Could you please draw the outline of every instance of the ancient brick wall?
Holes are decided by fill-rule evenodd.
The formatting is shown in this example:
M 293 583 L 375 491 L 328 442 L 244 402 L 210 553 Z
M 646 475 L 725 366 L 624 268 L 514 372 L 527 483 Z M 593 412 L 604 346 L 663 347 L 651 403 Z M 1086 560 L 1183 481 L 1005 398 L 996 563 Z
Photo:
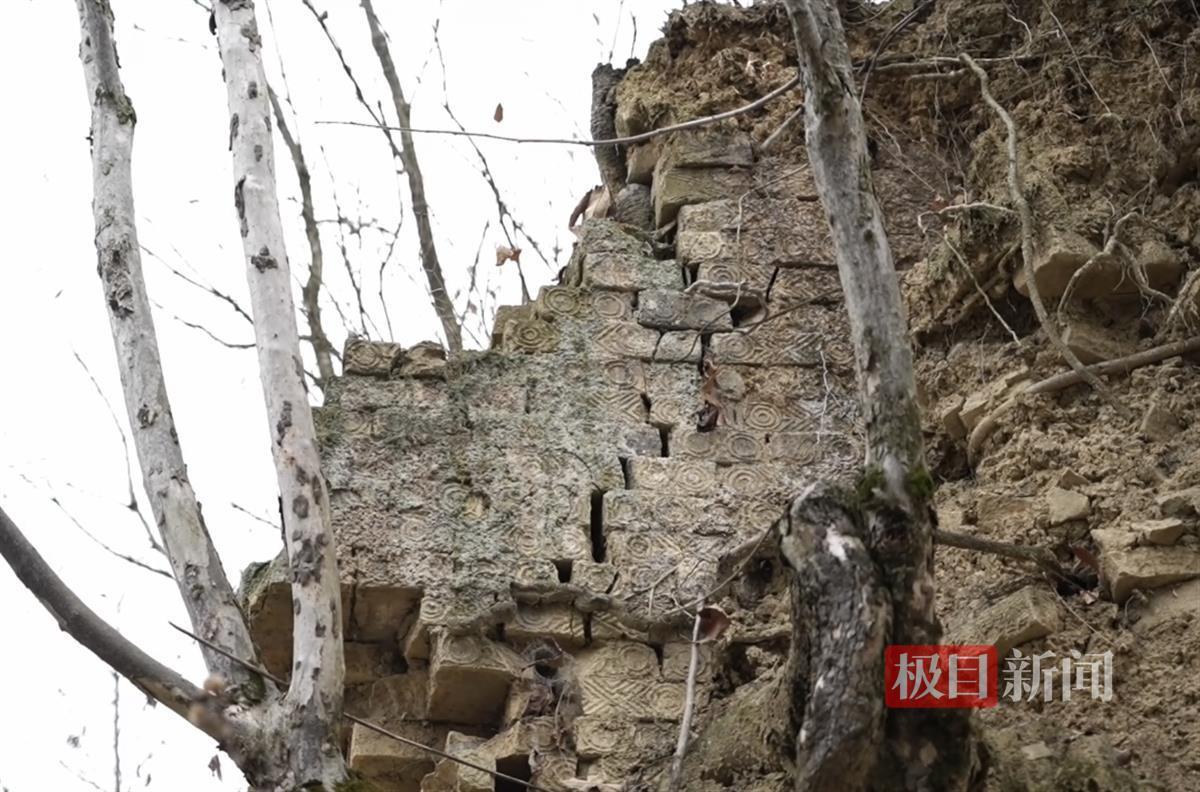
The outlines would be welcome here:
M 751 592 L 739 602 L 711 593 L 727 572 L 720 560 L 770 526 L 806 478 L 842 476 L 859 462 L 854 400 L 846 377 L 851 355 L 822 213 L 803 166 L 756 162 L 748 139 L 737 133 L 712 132 L 675 138 L 632 159 L 653 192 L 657 226 L 678 223 L 673 246 L 654 242 L 654 236 L 605 220 L 587 221 L 561 285 L 543 288 L 533 304 L 501 310 L 491 349 L 447 363 L 439 349 L 353 341 L 345 349 L 345 373 L 318 417 L 345 586 L 349 709 L 401 734 L 552 789 L 568 789 L 571 779 L 619 782 L 670 754 L 682 714 L 691 619 L 682 609 L 706 593 L 736 613 L 731 641 L 786 647 L 785 608 L 776 593 Z M 395 792 L 505 788 L 487 777 L 357 726 L 348 735 L 351 765 Z M 288 592 L 278 569 L 264 571 L 252 596 L 257 632 L 271 667 L 287 670 Z M 701 673 L 700 709 L 725 654 L 708 647 Z

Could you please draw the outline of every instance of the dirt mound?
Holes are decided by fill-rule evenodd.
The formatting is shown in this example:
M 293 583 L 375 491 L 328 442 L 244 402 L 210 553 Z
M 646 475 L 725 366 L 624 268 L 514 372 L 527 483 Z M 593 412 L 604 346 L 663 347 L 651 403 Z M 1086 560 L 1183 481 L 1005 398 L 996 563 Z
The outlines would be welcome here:
M 914 335 L 931 460 L 940 480 L 938 499 L 942 526 L 993 540 L 1054 549 L 1063 562 L 1100 586 L 1065 586 L 998 557 L 942 548 L 938 561 L 939 605 L 952 634 L 968 632 L 978 616 L 1025 589 L 1037 590 L 1054 618 L 1019 647 L 1025 654 L 1114 652 L 1114 700 L 1012 703 L 981 713 L 982 721 L 1028 761 L 1033 775 L 994 777 L 996 788 L 1118 789 L 1126 771 L 1142 789 L 1200 790 L 1200 582 L 1182 583 L 1200 549 L 1200 436 L 1200 368 L 1173 358 L 1108 380 L 1115 405 L 1081 384 L 1014 401 L 972 460 L 967 454 L 969 432 L 1009 397 L 1066 368 L 1033 316 L 1021 267 L 1020 232 L 1007 186 L 1006 129 L 981 99 L 979 80 L 958 58 L 966 52 L 988 71 L 992 93 L 1016 122 L 1026 195 L 1036 217 L 1035 284 L 1054 314 L 1061 304 L 1060 331 L 1084 363 L 1122 357 L 1196 332 L 1200 251 L 1200 6 L 1192 0 L 1087 2 L 1083 0 L 897 1 L 883 6 L 840 2 L 872 140 L 877 183 L 899 183 L 885 202 L 893 244 L 910 252 L 898 256 Z M 624 135 L 742 106 L 789 80 L 797 68 L 789 24 L 780 4 L 760 3 L 746 9 L 700 2 L 673 14 L 643 65 L 634 68 L 619 89 L 623 106 L 636 108 L 617 121 Z M 803 100 L 798 91 L 734 122 L 760 146 Z M 803 125 L 793 123 L 779 139 L 771 155 L 792 162 L 803 158 Z M 1041 773 L 1052 757 L 1079 757 L 1071 772 Z M 1179 531 L 1166 546 L 1147 546 L 1147 530 Z M 1112 775 L 1089 775 L 1084 766 L 1114 768 Z

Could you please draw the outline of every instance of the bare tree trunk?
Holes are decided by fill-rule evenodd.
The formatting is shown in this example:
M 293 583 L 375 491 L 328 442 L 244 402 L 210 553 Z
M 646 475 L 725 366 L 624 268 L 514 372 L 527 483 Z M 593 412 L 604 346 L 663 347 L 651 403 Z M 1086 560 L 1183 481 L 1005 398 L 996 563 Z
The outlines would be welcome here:
M 405 98 L 388 45 L 386 35 L 381 27 L 370 0 L 361 0 L 369 26 L 373 45 L 390 89 L 401 135 L 401 157 L 408 179 L 414 216 L 416 220 L 422 266 L 425 272 L 435 310 L 442 325 L 450 354 L 456 354 L 462 351 L 461 330 L 451 301 L 448 295 L 433 236 L 423 179 L 410 126 L 411 109 Z
M 221 0 L 214 4 L 217 34 L 227 90 L 235 186 L 234 201 L 241 228 L 262 382 L 284 515 L 285 539 L 292 576 L 294 667 L 277 729 L 285 741 L 290 778 L 271 780 L 275 785 L 299 787 L 319 783 L 329 789 L 346 778 L 346 766 L 336 741 L 343 700 L 344 676 L 340 582 L 325 482 L 321 472 L 314 424 L 308 397 L 276 189 L 270 107 L 253 0 Z
M 187 473 L 165 385 L 153 319 L 142 273 L 136 229 L 131 174 L 132 144 L 136 115 L 120 80 L 112 31 L 112 11 L 103 0 L 76 0 L 83 32 L 80 53 L 92 108 L 91 129 L 94 189 L 95 247 L 116 351 L 125 403 L 147 495 L 187 611 L 197 633 L 244 658 L 256 658 L 254 646 L 205 525 Z M 207 668 L 238 684 L 260 683 L 242 668 L 216 653 L 205 651 Z
M 892 256 L 873 189 L 863 119 L 857 99 L 844 32 L 833 0 L 785 0 L 797 43 L 805 93 L 806 139 L 810 166 L 829 221 L 850 324 L 867 439 L 866 469 L 854 502 L 822 492 L 798 499 L 792 510 L 790 532 L 783 541 L 784 552 L 797 570 L 793 597 L 805 610 L 796 614 L 792 663 L 795 725 L 799 728 L 797 790 L 962 789 L 969 785 L 975 762 L 969 719 L 963 710 L 885 710 L 882 705 L 884 644 L 936 644 L 942 635 L 934 608 L 931 478 L 925 465 L 908 332 Z

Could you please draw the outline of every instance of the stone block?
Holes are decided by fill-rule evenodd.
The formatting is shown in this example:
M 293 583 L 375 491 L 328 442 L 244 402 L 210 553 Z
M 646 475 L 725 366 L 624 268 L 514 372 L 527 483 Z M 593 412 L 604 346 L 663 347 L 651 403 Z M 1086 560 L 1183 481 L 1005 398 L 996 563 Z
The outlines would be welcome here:
M 618 253 L 588 252 L 583 260 L 582 286 L 594 289 L 633 292 L 648 289 L 683 289 L 682 267 L 674 260 L 661 261 L 652 258 Z
M 628 468 L 629 488 L 633 490 L 644 489 L 670 495 L 709 496 L 715 493 L 717 486 L 717 465 L 711 461 L 640 457 L 629 460 Z
M 378 680 L 370 686 L 369 703 L 370 719 L 386 727 L 398 726 L 403 722 L 428 720 L 427 701 L 429 689 L 429 678 L 427 672 L 420 670 L 412 670 L 405 673 L 388 676 Z
M 588 341 L 593 357 L 608 358 L 630 357 L 649 361 L 654 358 L 660 339 L 660 334 L 652 329 L 633 322 L 602 322 L 587 326 Z
M 495 778 L 489 773 L 448 760 L 442 759 L 437 761 L 436 768 L 421 780 L 418 792 L 493 792 L 495 785 Z M 444 742 L 446 752 L 468 760 L 484 768 L 495 771 L 496 767 L 495 760 L 482 754 L 482 749 L 487 740 L 482 737 L 468 735 L 449 730 Z
M 345 664 L 345 684 L 349 686 L 373 682 L 389 674 L 396 660 L 395 642 L 381 643 L 363 643 L 346 640 L 343 645 Z
M 661 675 L 665 681 L 687 682 L 692 644 L 684 642 L 669 642 L 663 645 Z M 698 651 L 697 678 L 697 685 L 706 685 L 712 680 L 716 667 L 714 647 L 712 643 L 697 644 Z
M 1101 582 L 1114 602 L 1123 603 L 1135 590 L 1155 588 L 1200 577 L 1200 553 L 1193 548 L 1178 546 L 1138 546 L 1138 534 L 1120 529 L 1092 529 L 1091 535 L 1100 549 Z
M 532 605 L 518 604 L 516 618 L 505 626 L 505 640 L 518 641 L 534 641 L 547 638 L 554 640 L 563 648 L 584 646 L 585 641 L 583 616 L 568 604 Z
M 1072 276 L 1096 255 L 1094 263 L 1076 282 L 1072 296 L 1076 299 L 1091 299 L 1138 292 L 1137 282 L 1125 271 L 1125 266 L 1117 258 L 1100 254 L 1096 245 L 1071 230 L 1049 229 L 1035 251 L 1034 272 L 1040 293 L 1045 298 L 1059 297 L 1063 294 Z M 1138 262 L 1143 266 L 1149 285 L 1158 290 L 1172 290 L 1182 274 L 1182 267 L 1178 259 L 1164 244 L 1150 243 L 1139 251 Z M 1023 268 L 1019 268 L 1014 276 L 1014 285 L 1020 293 L 1027 295 L 1028 289 Z
M 397 632 L 415 613 L 419 605 L 422 588 L 410 586 L 360 586 L 356 588 L 352 610 L 350 635 L 357 640 L 394 642 L 397 637 Z
M 977 613 L 966 616 L 964 620 L 950 629 L 948 642 L 968 644 L 992 644 L 996 646 L 999 656 L 1003 659 L 1012 649 L 1029 641 L 1049 635 L 1062 628 L 1058 602 L 1052 592 L 1040 587 L 1028 586 L 1001 599 Z
M 765 435 L 721 426 L 709 432 L 699 432 L 689 427 L 676 427 L 670 433 L 670 456 L 686 459 L 705 459 L 721 464 L 751 463 L 769 460 Z
M 645 383 L 645 394 L 649 402 L 649 419 L 655 426 L 671 428 L 680 425 L 694 424 L 696 411 L 701 407 L 700 394 L 702 382 L 697 366 L 689 362 L 674 364 L 656 364 L 648 367 Z M 697 342 L 697 355 L 700 346 Z
M 1078 319 L 1073 319 L 1067 322 L 1062 334 L 1062 340 L 1084 364 L 1092 364 L 1125 356 L 1133 352 L 1135 348 L 1132 344 L 1109 331 L 1093 323 Z
M 537 319 L 513 319 L 504 328 L 500 349 L 506 352 L 545 353 L 556 351 L 559 347 L 559 333 L 556 325 Z
M 1183 431 L 1183 426 L 1173 412 L 1172 412 L 1162 404 L 1159 397 L 1153 397 L 1139 424 L 1139 432 L 1152 440 L 1163 442 L 1173 438 Z
M 581 685 L 583 716 L 618 722 L 625 720 L 677 720 L 682 713 L 684 686 L 683 682 L 669 682 L 662 679 L 656 654 L 649 646 L 628 641 L 611 641 L 593 649 L 585 650 L 576 655 L 576 672 Z
M 698 363 L 703 351 L 703 346 L 698 331 L 669 331 L 663 332 L 652 360 L 667 363 Z
M 491 339 L 491 349 L 502 349 L 503 347 L 505 333 L 511 322 L 533 319 L 533 305 L 503 305 L 496 308 Z
M 1060 525 L 1070 521 L 1086 519 L 1090 510 L 1089 500 L 1086 495 L 1057 487 L 1053 487 L 1047 492 L 1046 500 L 1050 525 Z
M 403 349 L 399 344 L 354 338 L 347 341 L 343 349 L 343 374 L 385 377 L 390 375 L 394 367 L 398 366 L 403 356 Z
M 858 439 L 844 434 L 809 432 L 782 432 L 770 435 L 769 460 L 803 466 L 804 472 L 814 478 L 826 477 L 841 480 L 857 471 L 862 464 L 863 454 Z
M 1184 489 L 1162 493 L 1156 497 L 1156 502 L 1162 515 L 1166 517 L 1182 517 L 1186 518 L 1195 516 L 1200 510 L 1200 487 L 1191 487 Z
M 351 731 L 348 755 L 348 766 L 382 788 L 415 792 L 422 789 L 422 778 L 435 769 L 435 757 L 429 752 L 378 733 L 358 724 L 354 724 Z M 416 721 L 394 725 L 389 729 L 421 745 L 443 745 L 449 728 Z
M 686 205 L 702 203 L 746 192 L 753 185 L 749 170 L 712 167 L 696 168 L 664 165 L 665 160 L 661 157 L 656 165 L 652 188 L 656 226 L 661 228 L 674 221 L 680 209 Z
M 762 267 L 808 267 L 823 268 L 836 275 L 832 244 L 826 219 L 820 203 L 814 200 L 748 198 L 741 202 L 729 198 L 703 204 L 687 206 L 680 210 L 676 249 L 681 262 L 691 265 L 710 263 L 750 264 Z
M 446 364 L 446 351 L 439 342 L 424 341 L 417 344 L 405 351 L 398 366 L 394 367 L 394 375 L 403 378 L 430 379 L 444 379 Z
M 848 324 L 843 309 L 811 305 L 754 328 L 752 333 L 733 332 L 714 335 L 711 346 L 714 363 L 721 364 L 764 366 L 789 366 L 825 367 L 846 371 L 851 370 L 853 363 L 853 351 L 850 344 Z
M 473 635 L 454 636 L 439 632 L 433 636 L 429 669 L 430 681 L 428 707 L 429 717 L 435 720 L 463 724 L 487 724 L 499 722 L 510 687 L 521 665 L 520 658 L 507 647 Z
M 633 295 L 627 292 L 591 291 L 565 286 L 546 286 L 541 289 L 534 305 L 534 314 L 540 318 L 551 320 L 566 319 L 596 320 L 603 321 L 627 321 L 633 318 Z
M 698 264 L 696 283 L 691 288 L 695 293 L 721 300 L 744 311 L 758 309 L 766 304 L 768 291 L 776 272 L 775 268 L 748 262 L 738 262 L 714 259 Z
M 1174 545 L 1182 535 L 1186 527 L 1184 522 L 1177 518 L 1167 518 L 1159 520 L 1149 520 L 1136 523 L 1131 528 L 1137 536 L 1139 544 L 1149 544 L 1163 546 Z
M 719 128 L 699 128 L 671 133 L 661 141 L 659 159 L 670 166 L 691 168 L 730 167 L 751 168 L 755 162 L 750 138 L 747 134 Z
M 651 185 L 653 173 L 660 154 L 660 147 L 658 142 L 653 139 L 645 143 L 629 146 L 626 150 L 627 181 L 634 184 Z
M 774 503 L 789 499 L 797 495 L 814 476 L 804 476 L 802 470 L 797 466 L 784 463 L 762 463 L 758 464 L 737 464 L 725 465 L 718 468 L 718 482 L 722 489 L 738 498 L 751 499 Z
M 636 317 L 639 324 L 663 330 L 681 330 L 692 329 L 707 332 L 732 328 L 729 307 L 726 303 L 704 296 L 672 290 L 652 289 L 640 292 Z

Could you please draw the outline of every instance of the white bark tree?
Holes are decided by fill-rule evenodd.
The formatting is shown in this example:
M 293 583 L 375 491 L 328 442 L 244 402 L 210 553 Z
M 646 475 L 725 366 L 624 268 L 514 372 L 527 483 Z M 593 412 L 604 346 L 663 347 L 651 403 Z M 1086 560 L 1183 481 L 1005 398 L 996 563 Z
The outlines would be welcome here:
M 851 499 L 823 488 L 795 501 L 781 549 L 796 571 L 793 583 L 793 646 L 790 668 L 794 726 L 797 731 L 797 790 L 966 789 L 977 769 L 971 723 L 964 710 L 886 710 L 883 703 L 883 655 L 885 644 L 937 644 L 942 635 L 934 600 L 932 480 L 925 463 L 910 344 L 895 267 L 872 183 L 865 129 L 844 32 L 834 0 L 785 0 L 797 45 L 805 95 L 806 143 L 811 170 L 828 218 L 851 331 L 867 443 L 865 468 L 858 491 Z
M 217 0 L 214 10 L 229 106 L 235 206 L 243 240 L 263 390 L 284 513 L 285 541 L 292 574 L 295 667 L 286 691 L 254 671 L 258 661 L 250 633 L 208 534 L 189 480 L 170 408 L 139 256 L 131 176 L 132 148 L 136 114 L 121 82 L 112 29 L 112 11 L 106 0 L 76 0 L 82 27 L 81 58 L 92 108 L 92 147 L 97 258 L 121 373 L 125 401 L 146 489 L 167 555 L 195 633 L 214 648 L 203 649 L 210 678 L 202 690 L 145 654 L 80 602 L 37 553 L 10 518 L 0 510 L 0 553 L 66 632 L 145 692 L 213 737 L 243 771 L 254 792 L 340 788 L 349 777 L 337 740 L 344 684 L 340 588 L 326 489 L 320 470 L 313 420 L 308 399 L 275 184 L 270 109 L 253 0 Z

